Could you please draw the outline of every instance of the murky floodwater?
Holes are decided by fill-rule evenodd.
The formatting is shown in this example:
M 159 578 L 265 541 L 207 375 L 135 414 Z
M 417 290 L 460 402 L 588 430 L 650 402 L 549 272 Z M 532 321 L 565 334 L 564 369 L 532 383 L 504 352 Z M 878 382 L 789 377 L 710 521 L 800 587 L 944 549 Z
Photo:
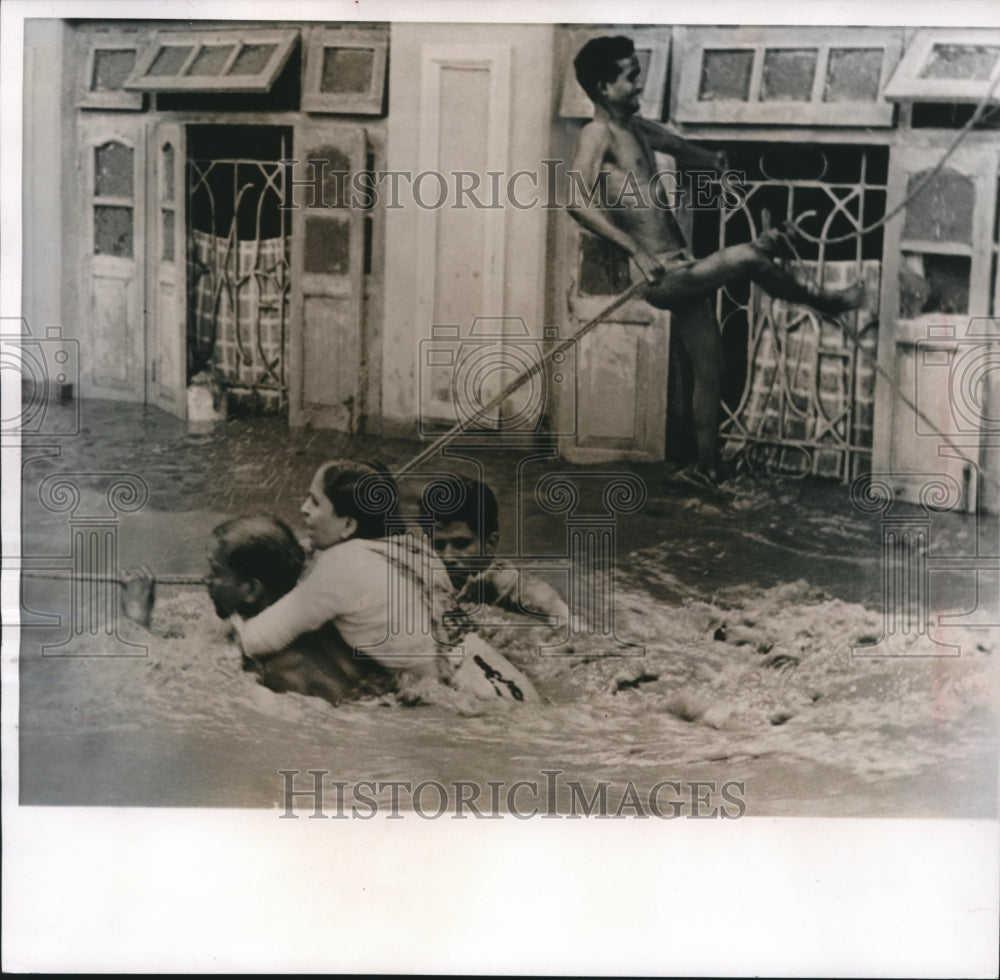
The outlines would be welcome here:
M 576 640 L 570 656 L 538 656 L 536 643 L 553 639 L 530 629 L 493 628 L 493 640 L 534 678 L 548 702 L 538 706 L 456 704 L 447 700 L 408 709 L 379 701 L 332 707 L 322 700 L 269 692 L 244 671 L 200 589 L 161 586 L 151 637 L 130 623 L 119 624 L 120 636 L 149 648 L 142 657 L 106 657 L 97 638 L 74 639 L 59 658 L 40 654 L 59 630 L 26 629 L 21 658 L 21 799 L 36 804 L 272 806 L 282 803 L 282 769 L 327 769 L 331 780 L 539 780 L 542 769 L 557 769 L 591 789 L 601 780 L 647 789 L 661 780 L 742 781 L 748 813 L 783 815 L 991 815 L 995 810 L 999 643 L 996 628 L 950 629 L 945 639 L 961 647 L 961 657 L 918 658 L 905 641 L 887 659 L 852 656 L 851 646 L 880 636 L 878 547 L 865 518 L 843 507 L 844 488 L 760 483 L 746 486 L 730 500 L 703 499 L 670 483 L 662 468 L 637 468 L 650 490 L 645 511 L 619 523 L 617 634 L 644 649 L 642 657 L 600 639 Z M 268 509 L 294 522 L 302 488 L 321 459 L 359 449 L 343 437 L 288 432 L 268 419 L 196 436 L 165 416 L 103 406 L 90 432 L 68 442 L 62 460 L 39 460 L 26 470 L 25 553 L 66 553 L 66 517 L 39 508 L 31 488 L 48 472 L 129 470 L 141 473 L 152 491 L 147 507 L 120 520 L 121 563 L 147 562 L 161 573 L 199 573 L 204 536 L 214 523 L 233 513 Z M 67 583 L 27 579 L 24 598 L 34 610 L 68 610 Z M 539 551 L 558 544 L 563 529 L 526 508 L 525 533 Z M 487 475 L 509 512 L 516 486 L 499 461 Z M 366 444 L 364 453 L 398 461 L 413 447 Z M 945 529 L 956 546 L 977 530 L 958 520 Z M 83 501 L 100 496 L 99 477 L 84 482 Z M 514 539 L 508 516 L 501 532 Z

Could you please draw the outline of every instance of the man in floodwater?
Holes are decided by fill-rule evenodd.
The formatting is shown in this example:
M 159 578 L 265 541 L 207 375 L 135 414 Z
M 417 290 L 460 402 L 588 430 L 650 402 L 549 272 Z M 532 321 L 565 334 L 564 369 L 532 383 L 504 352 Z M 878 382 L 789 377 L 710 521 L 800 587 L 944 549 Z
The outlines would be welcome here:
M 432 540 L 434 550 L 445 566 L 460 603 L 474 606 L 487 605 L 546 621 L 554 627 L 565 628 L 569 615 L 567 605 L 551 585 L 537 577 L 495 556 L 500 541 L 497 497 L 485 482 L 464 477 L 450 476 L 432 482 L 425 488 L 421 502 L 421 514 L 434 520 Z
M 304 566 L 304 550 L 288 526 L 277 518 L 265 515 L 231 519 L 212 530 L 207 549 L 208 572 L 205 583 L 217 615 L 224 620 L 236 614 L 245 618 L 256 615 L 290 592 L 299 580 Z M 281 651 L 267 658 L 243 657 L 243 668 L 256 674 L 259 683 L 278 693 L 290 692 L 321 697 L 333 704 L 361 696 L 387 693 L 392 687 L 390 672 L 370 658 L 348 648 L 331 622 L 298 637 Z M 122 607 L 126 616 L 149 628 L 155 597 L 155 580 L 148 568 L 126 571 L 122 577 Z
M 623 248 L 648 284 L 644 298 L 650 305 L 673 312 L 672 323 L 694 364 L 693 412 L 700 477 L 713 483 L 719 480 L 718 432 L 723 351 L 711 294 L 733 280 L 749 278 L 778 299 L 809 305 L 824 315 L 835 316 L 860 306 L 865 299 L 862 282 L 838 293 L 800 282 L 777 261 L 790 253 L 787 234 L 778 230 L 767 231 L 754 242 L 724 248 L 700 260 L 692 257 L 677 221 L 657 191 L 655 152 L 672 155 L 682 169 L 727 170 L 726 155 L 704 151 L 650 120 L 639 117 L 640 65 L 629 37 L 592 38 L 573 61 L 577 79 L 594 105 L 594 118 L 579 133 L 572 167 L 590 188 L 599 188 L 597 197 L 569 204 L 569 213 L 583 228 Z

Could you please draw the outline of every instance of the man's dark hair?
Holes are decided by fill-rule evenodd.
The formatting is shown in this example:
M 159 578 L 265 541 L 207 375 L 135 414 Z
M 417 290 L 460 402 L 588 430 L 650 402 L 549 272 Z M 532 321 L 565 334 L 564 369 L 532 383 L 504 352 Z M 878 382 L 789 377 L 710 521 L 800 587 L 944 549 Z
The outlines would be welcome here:
M 581 49 L 574 60 L 574 68 L 578 82 L 592 101 L 597 101 L 598 95 L 597 85 L 602 82 L 609 83 L 615 81 L 620 73 L 620 67 L 616 62 L 634 55 L 634 43 L 630 38 L 623 36 L 602 36 L 590 40 Z
M 496 497 L 488 485 L 482 481 L 455 475 L 450 475 L 430 482 L 423 490 L 421 502 L 421 511 L 423 516 L 432 518 L 437 523 L 464 522 L 483 542 L 498 529 L 498 507 Z
M 237 576 L 244 580 L 257 579 L 273 600 L 282 597 L 295 586 L 304 566 L 304 550 L 286 523 L 275 517 L 268 515 L 233 518 L 212 530 L 217 555 Z

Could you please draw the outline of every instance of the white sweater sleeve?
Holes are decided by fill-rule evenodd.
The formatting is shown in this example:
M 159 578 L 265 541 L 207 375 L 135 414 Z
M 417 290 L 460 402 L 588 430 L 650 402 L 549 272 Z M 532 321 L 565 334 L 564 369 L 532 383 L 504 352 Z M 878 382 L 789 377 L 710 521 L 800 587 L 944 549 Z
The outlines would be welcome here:
M 281 651 L 301 635 L 319 628 L 352 608 L 350 562 L 348 556 L 336 554 L 342 546 L 336 546 L 320 554 L 311 573 L 283 597 L 257 615 L 245 621 L 240 632 L 243 651 L 250 656 Z

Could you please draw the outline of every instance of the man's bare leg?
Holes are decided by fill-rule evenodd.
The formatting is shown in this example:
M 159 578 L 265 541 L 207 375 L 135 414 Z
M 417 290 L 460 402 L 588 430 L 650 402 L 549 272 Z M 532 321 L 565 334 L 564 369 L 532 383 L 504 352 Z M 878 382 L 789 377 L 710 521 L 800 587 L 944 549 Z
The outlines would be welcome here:
M 728 247 L 699 260 L 683 260 L 669 267 L 663 277 L 650 285 L 645 294 L 646 301 L 661 309 L 675 309 L 678 303 L 698 295 L 712 292 L 734 280 L 748 278 L 761 286 L 775 298 L 810 306 L 823 314 L 834 316 L 860 306 L 864 301 L 864 284 L 860 282 L 845 290 L 833 291 L 801 282 L 774 260 L 781 247 L 782 232 L 768 231 L 754 242 Z
M 721 394 L 721 379 L 723 360 L 723 350 L 720 331 L 710 297 L 702 295 L 675 302 L 672 308 L 671 323 L 692 360 L 694 376 L 692 411 L 697 446 L 698 466 L 704 474 L 714 480 L 719 476 L 718 436 Z

